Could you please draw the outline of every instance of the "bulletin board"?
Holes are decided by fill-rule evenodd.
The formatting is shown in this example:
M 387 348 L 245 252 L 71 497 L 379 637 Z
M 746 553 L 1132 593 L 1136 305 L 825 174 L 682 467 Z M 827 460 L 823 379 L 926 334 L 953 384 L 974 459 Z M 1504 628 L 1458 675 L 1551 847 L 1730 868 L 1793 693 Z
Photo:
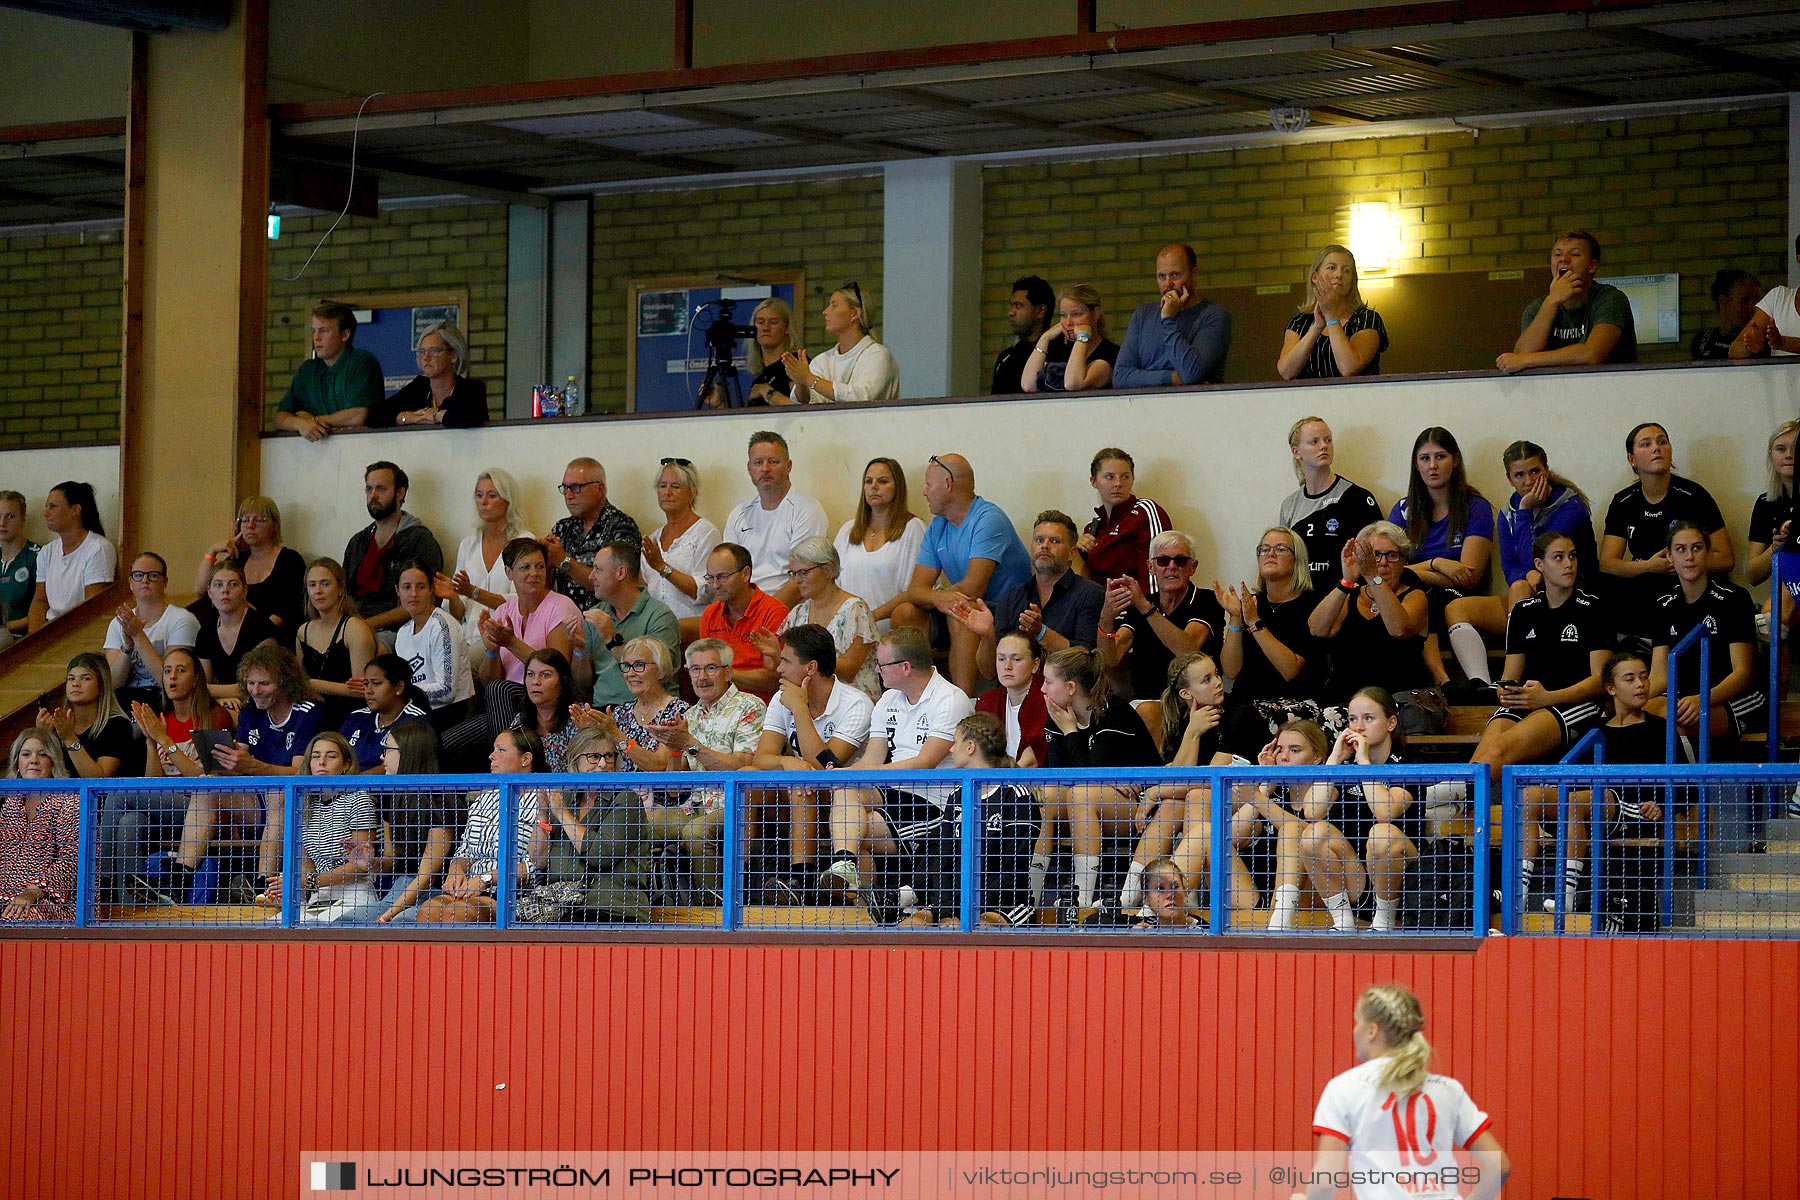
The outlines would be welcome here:
M 424 329 L 439 321 L 451 321 L 467 334 L 468 288 L 457 288 L 326 297 L 317 302 L 340 302 L 353 308 L 358 322 L 354 346 L 374 354 L 380 363 L 384 381 L 384 393 L 391 394 L 419 375 L 416 348 Z M 467 364 L 462 364 L 462 372 L 467 374 Z M 302 321 L 302 328 L 309 328 L 307 321 Z
M 772 296 L 786 301 L 794 311 L 794 333 L 805 343 L 805 275 L 802 269 L 745 272 L 741 275 L 702 274 L 653 277 L 628 283 L 625 341 L 627 346 L 626 411 L 655 412 L 693 410 L 709 357 L 704 333 L 719 313 L 713 302 L 725 298 L 736 302 L 732 319 L 740 326 L 748 326 L 757 303 Z M 735 356 L 740 394 L 747 394 L 753 373 L 747 369 L 748 338 L 739 339 Z

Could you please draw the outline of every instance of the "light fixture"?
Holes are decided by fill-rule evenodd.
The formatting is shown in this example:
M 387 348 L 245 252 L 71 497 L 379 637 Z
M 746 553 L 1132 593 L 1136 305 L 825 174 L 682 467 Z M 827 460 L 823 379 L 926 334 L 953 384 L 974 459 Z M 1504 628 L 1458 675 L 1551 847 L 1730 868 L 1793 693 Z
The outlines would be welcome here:
M 1349 204 L 1348 221 L 1348 244 L 1356 260 L 1359 274 L 1387 271 L 1393 259 L 1399 257 L 1401 246 L 1401 234 L 1399 222 L 1387 201 L 1360 201 Z
M 270 204 L 267 218 L 267 239 L 271 241 L 277 240 L 280 236 L 281 218 L 274 204 Z

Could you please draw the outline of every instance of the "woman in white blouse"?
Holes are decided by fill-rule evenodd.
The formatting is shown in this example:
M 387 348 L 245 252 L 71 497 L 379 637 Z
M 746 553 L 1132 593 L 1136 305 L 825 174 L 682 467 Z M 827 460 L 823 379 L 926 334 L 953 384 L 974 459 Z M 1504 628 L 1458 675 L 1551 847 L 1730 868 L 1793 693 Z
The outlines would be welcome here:
M 484 652 L 478 624 L 482 615 L 491 613 L 514 594 L 500 555 L 506 544 L 515 538 L 536 536 L 526 529 L 513 501 L 518 487 L 513 477 L 501 468 L 484 469 L 476 481 L 473 498 L 478 523 L 474 531 L 463 538 L 458 549 L 454 578 L 439 573 L 433 585 L 436 596 L 447 601 L 452 616 L 461 622 L 467 652 L 472 661 L 480 658 Z
M 643 548 L 645 589 L 674 613 L 678 620 L 699 617 L 706 606 L 700 595 L 706 560 L 722 539 L 719 529 L 709 521 L 698 516 L 694 508 L 700 490 L 697 472 L 688 458 L 664 458 L 656 487 L 658 505 L 666 522 L 643 539 Z
M 898 398 L 898 367 L 891 353 L 868 333 L 873 322 L 861 288 L 853 281 L 832 292 L 823 312 L 825 331 L 837 339 L 835 345 L 810 359 L 803 349 L 788 353 L 782 359 L 793 386 L 793 398 L 796 403 L 853 403 Z
M 872 458 L 865 468 L 856 518 L 842 525 L 833 542 L 841 565 L 837 583 L 848 592 L 865 600 L 877 625 L 884 630 L 897 616 L 899 624 L 925 625 L 926 616 L 905 599 L 925 531 L 925 524 L 909 511 L 906 479 L 901 465 L 891 457 Z

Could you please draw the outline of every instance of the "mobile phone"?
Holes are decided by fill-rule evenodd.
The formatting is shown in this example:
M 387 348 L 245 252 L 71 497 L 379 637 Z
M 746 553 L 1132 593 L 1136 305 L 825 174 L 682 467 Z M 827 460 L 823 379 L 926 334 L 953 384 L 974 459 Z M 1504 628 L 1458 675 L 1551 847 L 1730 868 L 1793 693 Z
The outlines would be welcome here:
M 1520 681 L 1508 680 L 1503 679 L 1497 682 L 1494 686 L 1498 689 L 1517 689 L 1523 686 Z

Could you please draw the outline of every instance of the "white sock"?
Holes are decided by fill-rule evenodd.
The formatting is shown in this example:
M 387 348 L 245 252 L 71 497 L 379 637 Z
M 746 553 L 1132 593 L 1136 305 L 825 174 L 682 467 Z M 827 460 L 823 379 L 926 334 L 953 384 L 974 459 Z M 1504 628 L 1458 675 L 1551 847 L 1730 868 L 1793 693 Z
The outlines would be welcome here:
M 1565 861 L 1564 884 L 1563 888 L 1565 911 L 1571 913 L 1576 911 L 1575 907 L 1582 882 L 1582 876 L 1585 870 L 1585 861 L 1569 857 Z
M 1074 871 L 1077 890 L 1077 901 L 1080 908 L 1090 908 L 1094 906 L 1100 859 L 1098 855 L 1078 855 L 1073 855 Z
M 1387 900 L 1377 897 L 1375 901 L 1375 912 L 1372 924 L 1373 929 L 1381 931 L 1390 931 L 1398 928 L 1397 920 L 1399 904 L 1399 899 Z
M 1041 905 L 1050 859 L 1045 855 L 1032 855 L 1028 871 L 1028 885 L 1030 898 L 1034 908 Z
M 1127 875 L 1120 896 L 1120 906 L 1122 910 L 1130 910 L 1141 907 L 1143 901 L 1142 878 L 1144 864 L 1133 860 L 1129 865 Z
M 1269 922 L 1267 928 L 1271 930 L 1287 930 L 1293 928 L 1299 905 L 1300 888 L 1296 885 L 1282 885 L 1276 888 L 1271 906 Z
M 1491 683 L 1486 646 L 1481 634 L 1473 625 L 1466 622 L 1460 622 L 1448 629 L 1448 639 L 1456 661 L 1469 680 L 1485 684 Z
M 1341 931 L 1354 931 L 1356 927 L 1351 901 L 1345 892 L 1323 897 L 1324 904 L 1331 916 L 1334 927 Z

